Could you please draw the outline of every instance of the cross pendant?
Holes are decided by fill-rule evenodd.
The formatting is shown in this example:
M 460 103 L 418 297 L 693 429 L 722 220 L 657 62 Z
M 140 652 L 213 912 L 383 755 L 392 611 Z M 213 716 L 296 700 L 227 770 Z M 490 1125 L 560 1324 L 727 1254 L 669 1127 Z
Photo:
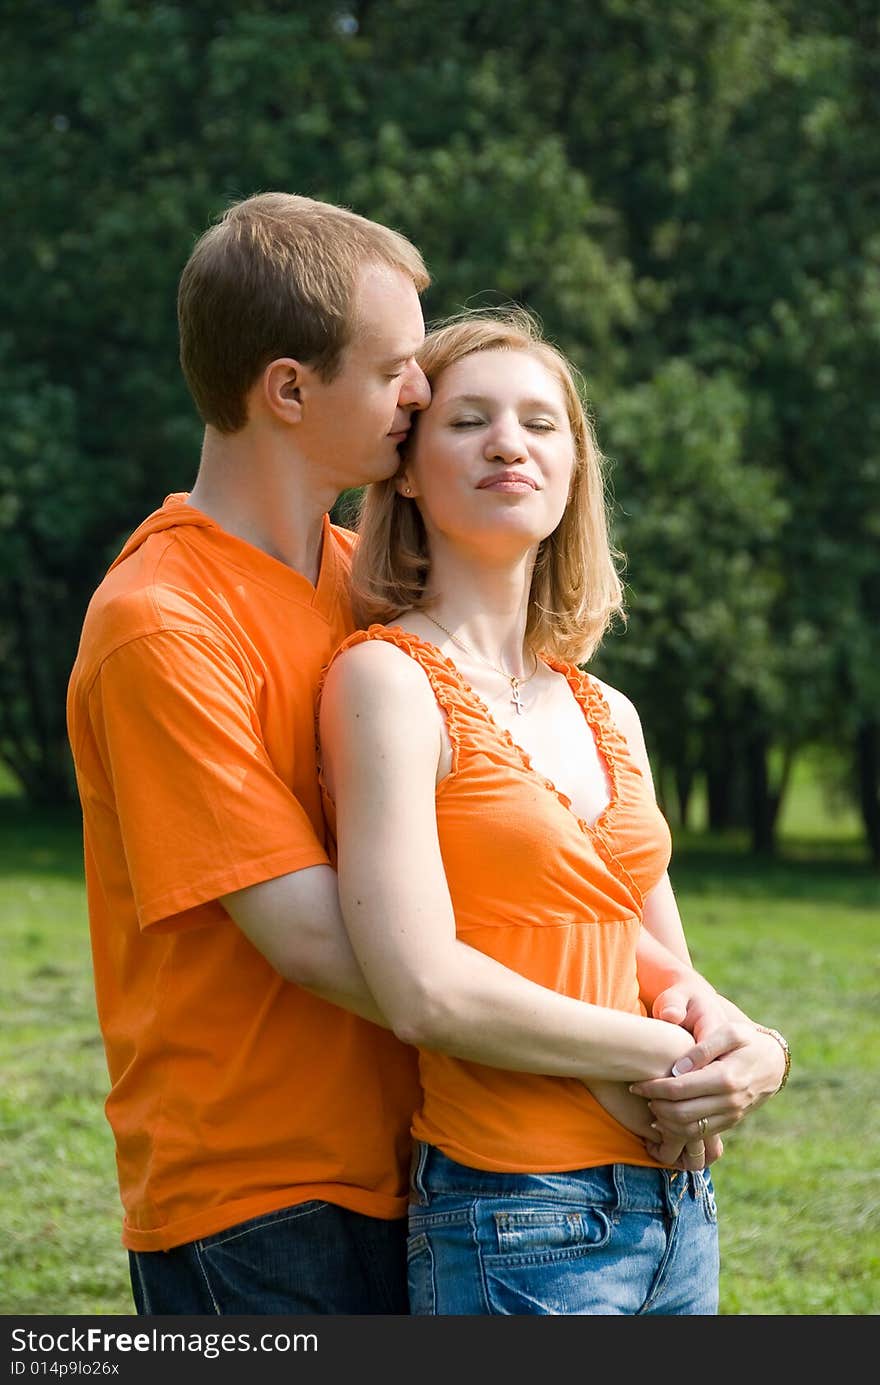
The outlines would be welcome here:
M 520 697 L 519 684 L 517 678 L 511 678 L 511 694 L 512 702 L 518 715 L 522 715 L 524 711 L 524 706 Z

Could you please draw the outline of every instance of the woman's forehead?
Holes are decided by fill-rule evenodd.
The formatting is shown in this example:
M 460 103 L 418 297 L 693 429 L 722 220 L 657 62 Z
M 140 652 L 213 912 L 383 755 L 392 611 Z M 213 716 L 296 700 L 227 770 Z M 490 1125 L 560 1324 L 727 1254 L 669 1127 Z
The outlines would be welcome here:
M 564 393 L 557 373 L 532 351 L 497 348 L 473 352 L 446 367 L 432 382 L 434 396 L 478 395 L 485 390 L 494 394 L 528 393 L 541 396 L 548 395 L 557 400 L 564 400 Z

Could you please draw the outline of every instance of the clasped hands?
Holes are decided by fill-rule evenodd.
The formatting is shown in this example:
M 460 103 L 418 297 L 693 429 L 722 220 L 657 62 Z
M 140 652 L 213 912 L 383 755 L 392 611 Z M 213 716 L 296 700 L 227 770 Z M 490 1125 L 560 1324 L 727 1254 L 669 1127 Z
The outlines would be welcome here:
M 693 987 L 679 983 L 662 992 L 653 1003 L 652 1017 L 684 1026 L 695 1038 L 695 1047 L 675 1064 L 672 1075 L 630 1084 L 629 1093 L 646 1101 L 643 1123 L 637 1132 L 643 1139 L 648 1153 L 663 1165 L 693 1172 L 711 1165 L 723 1154 L 722 1132 L 732 1128 L 779 1089 L 784 1061 L 779 1045 L 755 1027 L 745 1014 L 707 985 L 695 991 Z

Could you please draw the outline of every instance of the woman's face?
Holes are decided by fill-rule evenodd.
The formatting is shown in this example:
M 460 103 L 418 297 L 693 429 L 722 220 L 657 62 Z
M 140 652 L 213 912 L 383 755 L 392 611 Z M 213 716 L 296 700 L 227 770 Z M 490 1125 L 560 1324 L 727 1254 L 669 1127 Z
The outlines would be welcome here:
M 432 546 L 439 540 L 477 547 L 485 557 L 512 558 L 530 550 L 557 528 L 568 499 L 574 463 L 574 445 L 562 385 L 553 372 L 528 351 L 490 350 L 475 352 L 451 366 L 434 381 L 431 406 L 419 416 L 399 488 L 409 486 L 412 499 L 419 505 Z

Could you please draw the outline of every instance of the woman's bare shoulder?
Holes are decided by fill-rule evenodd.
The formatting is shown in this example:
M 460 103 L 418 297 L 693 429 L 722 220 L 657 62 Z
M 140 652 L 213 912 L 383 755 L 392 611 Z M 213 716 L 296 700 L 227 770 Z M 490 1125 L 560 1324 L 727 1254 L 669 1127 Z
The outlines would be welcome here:
M 365 712 L 386 714 L 405 711 L 409 720 L 423 711 L 426 715 L 434 708 L 435 700 L 428 677 L 417 661 L 395 642 L 381 638 L 361 639 L 340 649 L 331 662 L 324 677 L 321 697 L 322 707 L 332 703 L 334 707 L 343 708 L 349 716 L 362 716 Z

